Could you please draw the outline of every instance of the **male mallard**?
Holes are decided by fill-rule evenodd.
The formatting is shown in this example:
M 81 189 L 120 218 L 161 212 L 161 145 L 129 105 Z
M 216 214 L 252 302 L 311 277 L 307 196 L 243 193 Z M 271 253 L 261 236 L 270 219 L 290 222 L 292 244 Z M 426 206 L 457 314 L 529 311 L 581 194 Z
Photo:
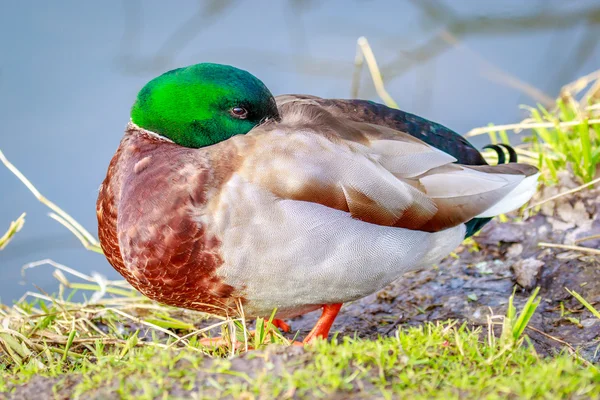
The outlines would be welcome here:
M 538 169 L 519 163 L 488 166 L 479 152 L 462 137 L 439 124 L 370 101 L 322 99 L 314 96 L 286 95 L 274 98 L 265 85 L 250 73 L 226 65 L 200 64 L 170 71 L 150 81 L 139 93 L 131 112 L 131 120 L 100 189 L 97 210 L 100 243 L 109 262 L 141 293 L 161 303 L 220 314 L 233 314 L 240 302 L 247 317 L 269 316 L 276 307 L 278 318 L 291 318 L 323 307 L 323 314 L 304 342 L 327 336 L 342 303 L 369 295 L 413 269 L 429 267 L 450 253 L 461 241 L 493 216 L 516 209 L 530 199 L 536 189 Z

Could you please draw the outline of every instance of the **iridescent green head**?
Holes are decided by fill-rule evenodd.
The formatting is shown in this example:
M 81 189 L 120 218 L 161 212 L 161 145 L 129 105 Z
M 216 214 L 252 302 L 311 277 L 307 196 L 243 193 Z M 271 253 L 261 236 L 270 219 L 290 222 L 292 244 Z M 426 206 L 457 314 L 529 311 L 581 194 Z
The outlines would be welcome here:
M 152 80 L 141 89 L 131 111 L 131 118 L 134 123 L 143 128 L 168 138 L 185 147 L 198 148 L 218 143 L 235 135 L 247 133 L 254 127 L 267 119 L 278 118 L 277 106 L 271 93 L 261 81 L 248 72 L 226 65 L 202 63 L 170 71 Z

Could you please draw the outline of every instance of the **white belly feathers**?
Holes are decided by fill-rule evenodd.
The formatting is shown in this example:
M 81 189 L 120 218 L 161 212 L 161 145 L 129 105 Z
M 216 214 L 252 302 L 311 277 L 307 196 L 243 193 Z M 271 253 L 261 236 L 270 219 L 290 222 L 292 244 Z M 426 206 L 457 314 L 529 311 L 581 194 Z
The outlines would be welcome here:
M 244 311 L 249 316 L 267 316 L 277 307 L 279 317 L 291 317 L 326 304 L 341 303 L 357 299 L 373 293 L 413 269 L 430 267 L 457 247 L 464 237 L 465 228 L 463 224 L 443 231 L 432 233 L 376 225 L 353 219 L 349 213 L 305 201 L 279 199 L 266 190 L 247 182 L 241 176 L 233 175 L 219 197 L 218 212 L 211 217 L 199 216 L 199 220 L 221 240 L 224 263 L 217 272 L 225 283 L 237 288 L 247 301 Z

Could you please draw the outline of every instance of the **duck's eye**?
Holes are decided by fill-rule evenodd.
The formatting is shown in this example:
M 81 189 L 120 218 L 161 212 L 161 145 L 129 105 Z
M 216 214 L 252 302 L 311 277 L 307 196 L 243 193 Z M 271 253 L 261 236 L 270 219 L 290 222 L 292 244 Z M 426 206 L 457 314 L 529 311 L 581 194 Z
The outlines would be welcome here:
M 230 110 L 233 117 L 241 119 L 246 119 L 248 114 L 248 112 L 245 108 L 239 107 L 235 107 Z

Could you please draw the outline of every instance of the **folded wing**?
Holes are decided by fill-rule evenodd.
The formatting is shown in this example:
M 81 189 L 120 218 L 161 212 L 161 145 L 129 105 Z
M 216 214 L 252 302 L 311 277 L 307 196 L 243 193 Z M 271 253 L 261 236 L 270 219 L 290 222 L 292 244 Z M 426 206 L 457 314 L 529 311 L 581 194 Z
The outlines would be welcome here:
M 266 125 L 251 132 L 244 142 L 248 156 L 239 172 L 245 179 L 266 188 L 279 198 L 314 202 L 350 213 L 353 218 L 374 224 L 434 232 L 456 226 L 477 217 L 489 217 L 516 209 L 528 201 L 536 190 L 538 173 L 535 167 L 523 164 L 507 164 L 495 166 L 466 166 L 455 163 L 455 158 L 407 134 L 387 127 L 353 121 L 333 115 L 321 107 L 306 102 L 298 103 L 291 102 L 282 108 L 282 121 L 270 127 Z

